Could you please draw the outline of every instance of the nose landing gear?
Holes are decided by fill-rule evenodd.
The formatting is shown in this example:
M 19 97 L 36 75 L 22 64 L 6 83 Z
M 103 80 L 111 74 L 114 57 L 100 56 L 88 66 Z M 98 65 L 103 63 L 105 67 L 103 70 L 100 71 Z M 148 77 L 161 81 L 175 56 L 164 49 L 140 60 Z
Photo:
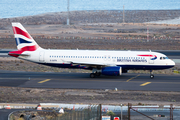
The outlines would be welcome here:
M 154 71 L 150 70 L 150 78 L 153 79 L 154 77 L 153 72 Z

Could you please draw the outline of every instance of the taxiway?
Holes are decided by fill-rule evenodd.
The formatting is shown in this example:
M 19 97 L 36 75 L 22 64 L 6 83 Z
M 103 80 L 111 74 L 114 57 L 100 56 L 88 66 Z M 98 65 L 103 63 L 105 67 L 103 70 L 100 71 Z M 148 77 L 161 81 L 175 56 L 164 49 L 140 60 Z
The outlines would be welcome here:
M 119 90 L 135 90 L 156 91 L 180 91 L 180 75 L 171 75 L 155 74 L 155 78 L 154 79 L 150 79 L 149 74 L 133 74 L 127 73 L 120 76 L 102 76 L 95 78 L 89 78 L 89 73 L 44 73 L 38 72 L 40 73 L 34 72 L 16 72 L 4 71 L 0 71 L 0 86 L 18 87 L 39 88 L 51 88 L 72 89 L 113 89 L 117 88 Z

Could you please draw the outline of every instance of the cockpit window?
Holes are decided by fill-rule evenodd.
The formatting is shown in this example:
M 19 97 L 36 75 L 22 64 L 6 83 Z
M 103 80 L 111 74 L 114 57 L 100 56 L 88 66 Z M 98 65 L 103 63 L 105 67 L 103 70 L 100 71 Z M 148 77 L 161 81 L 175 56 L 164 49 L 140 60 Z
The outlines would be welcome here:
M 160 60 L 170 59 L 168 57 L 160 57 Z

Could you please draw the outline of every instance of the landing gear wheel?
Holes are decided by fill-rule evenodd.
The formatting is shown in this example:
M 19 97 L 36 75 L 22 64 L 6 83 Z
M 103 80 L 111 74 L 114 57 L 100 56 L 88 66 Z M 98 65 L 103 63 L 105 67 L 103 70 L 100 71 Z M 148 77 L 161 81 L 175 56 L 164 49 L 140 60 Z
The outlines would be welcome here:
M 95 78 L 95 74 L 93 73 L 91 73 L 90 76 L 90 78 Z
M 100 76 L 102 74 L 100 72 L 96 72 L 95 74 L 96 76 Z
M 152 75 L 151 73 L 150 78 L 153 79 L 154 77 L 153 73 Z
M 153 71 L 154 70 L 150 70 L 150 78 L 153 79 L 154 78 Z

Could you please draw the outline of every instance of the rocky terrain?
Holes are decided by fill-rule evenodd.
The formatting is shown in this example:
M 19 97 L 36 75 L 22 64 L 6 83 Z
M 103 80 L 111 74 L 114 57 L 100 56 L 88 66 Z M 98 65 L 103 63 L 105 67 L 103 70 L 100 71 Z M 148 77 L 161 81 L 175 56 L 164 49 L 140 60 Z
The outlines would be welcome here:
M 123 11 L 121 10 L 99 10 L 91 11 L 86 10 L 88 11 L 70 11 L 70 22 L 71 24 L 88 23 L 122 23 L 123 21 Z M 180 17 L 180 10 L 125 10 L 125 22 L 128 23 L 141 23 L 155 21 L 161 20 L 174 19 Z M 20 22 L 23 24 L 35 25 L 42 24 L 66 24 L 67 14 L 67 12 L 57 12 L 55 13 L 50 13 L 42 14 L 34 16 L 21 17 L 15 18 L 8 18 L 0 19 L 0 28 L 3 29 L 5 25 L 6 26 L 10 24 L 12 23 L 10 22 Z
M 107 90 L 87 90 L 83 89 L 79 90 L 75 89 L 46 89 L 27 88 L 11 87 L 0 87 L 0 96 L 1 94 L 0 102 L 3 103 L 41 103 L 60 103 L 85 104 L 97 104 L 101 103 L 102 104 L 106 104 L 115 105 L 121 103 L 127 106 L 128 102 L 134 104 L 132 105 L 142 104 L 146 105 L 153 104 L 169 104 L 180 105 L 180 93 L 178 92 L 166 92 L 146 91 L 127 91 L 119 90 L 121 91 Z

